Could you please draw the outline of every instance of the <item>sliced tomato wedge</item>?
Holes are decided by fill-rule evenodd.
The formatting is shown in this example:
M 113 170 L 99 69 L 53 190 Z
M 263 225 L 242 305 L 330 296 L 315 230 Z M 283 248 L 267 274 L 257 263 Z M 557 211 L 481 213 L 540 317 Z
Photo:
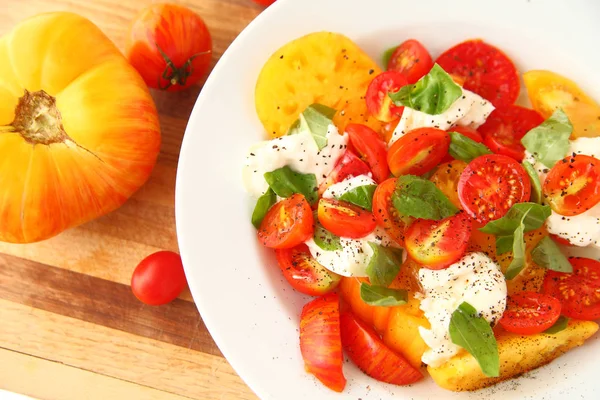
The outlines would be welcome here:
M 390 173 L 387 162 L 387 149 L 386 144 L 382 141 L 377 133 L 367 126 L 359 124 L 347 124 L 346 129 L 352 146 L 369 166 L 372 172 L 374 180 L 378 183 L 382 182 L 389 177 Z
M 527 173 L 520 164 L 513 159 L 504 155 L 493 154 L 478 157 L 471 161 L 461 175 L 458 186 L 459 199 L 463 209 L 472 217 L 479 222 L 485 222 L 500 218 L 505 215 L 512 206 L 517 203 L 528 201 L 530 197 L 531 185 Z
M 340 319 L 342 345 L 351 360 L 364 372 L 371 377 L 382 382 L 398 385 L 408 385 L 416 382 L 423 377 L 422 373 L 411 365 L 404 358 L 387 347 L 380 338 L 373 328 L 357 318 L 349 312 L 343 312 Z
M 396 92 L 402 87 L 408 84 L 404 75 L 396 71 L 386 71 L 375 77 L 368 87 L 365 98 L 368 111 L 374 117 L 380 121 L 385 122 L 390 122 L 399 118 L 402 114 L 404 107 L 395 106 L 388 94 L 391 92 Z
M 467 166 L 467 163 L 461 160 L 453 160 L 446 163 L 440 164 L 434 173 L 430 178 L 437 188 L 441 190 L 457 208 L 462 209 L 462 206 L 458 197 L 458 185 L 461 174 Z
M 393 240 L 402 246 L 404 243 L 404 238 L 406 227 L 412 222 L 412 218 L 401 215 L 392 204 L 391 198 L 396 188 L 397 178 L 390 178 L 378 185 L 374 193 L 372 210 L 378 225 L 382 227 Z
M 267 247 L 276 249 L 291 248 L 296 246 L 304 242 L 312 236 L 314 231 L 314 219 L 310 205 L 303 195 L 299 194 L 295 194 L 277 203 L 271 207 L 265 216 L 259 228 L 257 233 L 259 241 Z
M 395 176 L 410 174 L 415 175 L 422 175 L 436 167 L 448 152 L 450 141 L 450 137 L 447 132 L 434 128 L 420 128 L 411 131 L 406 134 L 393 143 L 389 150 L 387 157 L 387 161 L 390 169 Z
M 475 129 L 470 127 L 460 126 L 456 126 L 447 130 L 448 133 L 453 132 L 459 133 L 478 143 L 482 143 L 483 139 L 482 135 Z M 455 159 L 449 154 L 446 154 L 442 160 L 442 163 L 450 162 Z
M 323 194 L 329 186 L 342 181 L 350 177 L 364 175 L 368 175 L 371 171 L 368 165 L 352 152 L 348 150 L 339 158 L 334 167 L 327 177 L 319 186 L 319 195 Z
M 304 306 L 301 314 L 300 325 L 300 347 L 306 370 L 313 375 L 329 388 L 337 392 L 342 392 L 346 384 L 346 380 L 343 374 L 343 356 L 340 329 L 340 315 L 339 296 L 334 292 L 313 300 Z
M 439 221 L 420 219 L 416 220 L 407 230 L 405 238 L 405 246 L 408 254 L 413 260 L 429 269 L 437 270 L 446 268 L 457 261 L 465 254 L 472 230 L 472 221 L 466 213 L 462 211 L 457 214 Z
M 324 267 L 313 258 L 308 248 L 305 244 L 301 244 L 291 249 L 276 249 L 275 251 L 279 266 L 285 278 L 293 288 L 302 293 L 312 296 L 319 296 L 330 292 L 336 288 L 341 280 L 341 276 L 330 271 Z
M 440 55 L 436 61 L 440 66 L 450 74 L 464 78 L 464 88 L 478 94 L 491 102 L 496 107 L 508 106 L 515 102 L 520 92 L 520 84 L 518 72 L 510 58 L 497 48 L 480 40 L 468 40 L 449 49 Z
M 397 71 L 401 73 L 406 77 L 409 84 L 413 84 L 429 72 L 433 66 L 432 58 L 427 50 L 418 40 L 410 39 L 400 44 L 393 53 L 388 63 L 387 68 L 388 70 Z
M 600 202 L 600 160 L 586 155 L 572 155 L 558 162 L 550 171 L 547 175 L 543 185 L 543 192 L 546 200 L 553 210 L 559 214 L 567 216 L 572 216 L 580 214 L 590 209 Z
M 318 209 L 318 220 L 325 229 L 338 236 L 348 238 L 362 238 L 373 232 L 376 226 L 376 221 L 372 213 L 364 209 L 353 204 L 335 199 L 327 199 L 323 198 L 319 200 Z
M 517 293 L 509 297 L 507 303 L 507 307 L 499 323 L 506 331 L 522 335 L 531 335 L 541 333 L 553 326 L 561 315 L 561 305 L 560 301 L 550 295 L 539 293 L 526 291 Z
M 544 119 L 537 111 L 516 105 L 509 106 L 495 109 L 490 115 L 484 124 L 479 127 L 479 131 L 484 135 L 484 142 L 494 153 L 506 155 L 518 161 L 523 161 L 525 149 L 520 141 L 527 132 L 542 123 Z
M 563 273 L 549 270 L 546 274 L 543 285 L 543 292 L 558 299 L 562 305 L 562 314 L 571 318 L 585 320 L 595 320 L 600 319 L 600 262 L 592 259 L 586 258 L 573 257 L 569 260 L 573 268 L 573 273 Z

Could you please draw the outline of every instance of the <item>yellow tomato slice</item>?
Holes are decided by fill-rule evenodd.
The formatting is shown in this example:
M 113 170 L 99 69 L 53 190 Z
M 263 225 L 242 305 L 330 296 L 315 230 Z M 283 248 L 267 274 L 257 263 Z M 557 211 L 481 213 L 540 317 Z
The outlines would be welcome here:
M 453 160 L 451 162 L 440 164 L 430 179 L 449 199 L 457 208 L 462 209 L 458 196 L 457 188 L 460 177 L 467 165 L 466 163 L 460 160 Z
M 573 138 L 582 137 L 595 137 L 600 136 L 600 106 L 579 88 L 576 83 L 565 77 L 550 71 L 538 70 L 527 71 L 523 76 L 530 100 L 534 109 L 547 118 L 557 109 L 562 108 L 574 126 Z

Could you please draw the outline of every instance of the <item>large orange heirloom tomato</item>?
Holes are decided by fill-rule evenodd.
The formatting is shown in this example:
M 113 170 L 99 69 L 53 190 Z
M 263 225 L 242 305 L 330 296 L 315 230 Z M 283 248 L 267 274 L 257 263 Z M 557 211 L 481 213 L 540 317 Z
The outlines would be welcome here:
M 44 240 L 64 230 L 94 219 L 119 207 L 148 179 L 156 160 L 160 145 L 160 134 L 158 118 L 154 103 L 144 82 L 109 39 L 90 21 L 69 12 L 38 15 L 25 21 L 0 39 L 0 241 L 23 243 Z

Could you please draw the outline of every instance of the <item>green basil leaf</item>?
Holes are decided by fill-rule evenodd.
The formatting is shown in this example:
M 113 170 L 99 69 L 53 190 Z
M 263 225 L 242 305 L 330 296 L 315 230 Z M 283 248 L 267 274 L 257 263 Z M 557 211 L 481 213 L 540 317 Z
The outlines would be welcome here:
M 386 70 L 390 60 L 393 54 L 398 47 L 399 46 L 394 46 L 396 47 L 392 47 L 384 51 L 384 52 L 382 55 L 382 64 L 384 70 Z
M 319 222 L 316 215 L 314 219 L 315 223 L 315 227 L 313 237 L 315 244 L 325 251 L 334 251 L 342 249 L 340 238 L 324 228 Z
M 432 182 L 413 175 L 405 175 L 398 178 L 396 188 L 392 196 L 392 203 L 399 213 L 405 216 L 434 220 L 440 220 L 456 214 L 458 210 L 443 193 Z
M 514 239 L 514 235 L 510 234 L 512 235 L 502 236 L 497 236 L 496 239 L 496 254 L 501 255 L 508 252 L 512 250 L 513 246 Z
M 551 207 L 529 202 L 514 204 L 509 210 L 505 216 L 496 220 L 488 222 L 485 226 L 479 229 L 482 232 L 499 236 L 511 236 L 517 228 L 525 215 L 527 217 L 523 220 L 525 232 L 540 228 L 551 214 Z
M 360 295 L 362 300 L 369 305 L 376 306 L 391 307 L 406 304 L 408 298 L 408 294 L 406 290 L 401 290 L 386 288 L 386 287 L 370 285 L 363 282 L 360 287 Z
M 457 132 L 449 132 L 451 140 L 449 148 L 449 154 L 454 158 L 468 163 L 480 156 L 488 154 L 492 154 L 488 147 L 481 143 L 476 142 L 464 135 Z
M 558 245 L 548 236 L 546 236 L 535 246 L 531 253 L 533 262 L 540 267 L 559 272 L 568 273 L 572 273 L 573 269 L 571 264 L 566 256 L 561 251 Z
M 268 211 L 277 201 L 277 197 L 274 191 L 270 187 L 263 195 L 259 197 L 255 206 L 252 216 L 251 220 L 256 229 L 259 228 L 261 223 Z
M 556 162 L 566 157 L 569 149 L 569 138 L 573 130 L 573 127 L 567 116 L 561 109 L 557 109 L 550 117 L 538 126 L 530 130 L 521 140 L 522 143 L 529 153 L 533 154 L 536 159 L 547 167 L 552 168 Z
M 279 169 L 263 174 L 270 187 L 279 197 L 286 198 L 291 196 L 296 193 L 303 194 L 307 200 L 312 205 L 318 200 L 317 185 L 317 181 L 314 174 L 305 174 L 297 173 L 287 166 L 285 166 Z
M 531 194 L 530 201 L 539 204 L 543 204 L 542 189 L 541 183 L 538 175 L 534 167 L 527 161 L 523 161 L 522 165 L 529 176 L 531 184 Z
M 528 211 L 520 221 L 519 226 L 515 230 L 513 236 L 513 259 L 504 274 L 507 280 L 511 280 L 515 277 L 522 271 L 525 266 L 525 258 L 526 256 L 525 251 L 526 247 L 524 238 L 525 226 L 524 221 L 528 214 Z
M 336 112 L 335 109 L 316 103 L 309 106 L 300 114 L 299 119 L 294 122 L 288 131 L 288 135 L 296 134 L 307 131 L 311 134 L 320 150 L 327 146 L 327 135 L 328 129 Z
M 568 318 L 564 316 L 560 316 L 553 326 L 544 331 L 543 333 L 550 334 L 555 334 L 566 329 L 568 325 L 569 320 Z
M 389 247 L 385 247 L 372 242 L 368 242 L 373 251 L 373 254 L 367 267 L 366 272 L 370 280 L 371 284 L 386 287 L 390 285 L 399 273 L 402 262 L 402 250 L 400 249 Z
M 449 327 L 450 336 L 453 343 L 464 348 L 476 359 L 485 375 L 489 377 L 499 377 L 499 355 L 497 343 L 492 329 L 488 322 L 484 318 L 480 316 L 476 309 L 467 302 L 463 302 L 452 314 Z
M 438 115 L 447 111 L 450 107 L 463 93 L 461 87 L 455 83 L 451 77 L 436 63 L 429 73 L 414 84 L 404 86 L 397 92 L 388 94 L 396 106 L 404 106 L 432 115 Z
M 362 185 L 364 186 L 359 186 L 345 193 L 337 198 L 340 200 L 346 201 L 368 210 L 371 211 L 372 209 L 372 201 L 375 190 L 377 187 L 377 185 Z

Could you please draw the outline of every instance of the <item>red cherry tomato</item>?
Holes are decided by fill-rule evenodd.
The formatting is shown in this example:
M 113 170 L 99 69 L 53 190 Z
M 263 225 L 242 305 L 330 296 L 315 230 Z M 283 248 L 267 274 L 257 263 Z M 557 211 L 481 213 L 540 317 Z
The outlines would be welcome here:
M 408 255 L 418 263 L 429 269 L 437 270 L 446 268 L 457 261 L 465 254 L 472 230 L 472 222 L 468 215 L 464 212 L 460 212 L 454 216 L 438 221 L 421 219 L 417 220 L 408 228 L 405 238 L 405 244 Z
M 469 40 L 454 46 L 440 55 L 436 61 L 440 66 L 450 74 L 464 78 L 464 88 L 473 91 L 491 102 L 495 107 L 501 107 L 513 104 L 519 95 L 520 89 L 519 75 L 512 61 L 499 49 L 480 40 Z
M 277 203 L 271 207 L 265 216 L 258 230 L 258 238 L 261 243 L 267 247 L 278 249 L 288 248 L 292 248 L 304 242 L 312 236 L 314 231 L 314 220 L 311 208 L 304 196 L 300 194 L 296 194 Z
M 550 235 L 554 241 L 558 244 L 565 246 L 572 247 L 573 245 L 569 240 L 554 234 L 550 234 Z
M 562 305 L 562 312 L 565 316 L 576 319 L 587 320 L 595 320 L 600 319 L 600 262 L 592 259 L 573 257 L 569 260 L 573 268 L 573 273 L 562 273 L 549 270 L 546 274 L 543 285 L 542 291 L 547 294 L 558 299 Z
M 275 251 L 279 266 L 286 279 L 294 289 L 302 293 L 312 296 L 318 296 L 326 294 L 336 288 L 340 282 L 341 277 L 325 268 L 313 258 L 308 248 L 305 244 L 301 244 L 291 249 L 276 249 Z
M 386 71 L 375 77 L 368 87 L 365 98 L 368 111 L 374 117 L 380 121 L 385 122 L 390 122 L 399 118 L 402 114 L 404 107 L 395 106 L 388 94 L 391 92 L 396 92 L 408 83 L 404 75 L 395 71 Z
M 276 0 L 252 0 L 256 3 L 265 6 L 269 6 L 273 4 Z
M 354 148 L 368 164 L 372 172 L 374 180 L 378 183 L 382 182 L 389 177 L 390 173 L 387 162 L 387 149 L 386 144 L 382 141 L 377 133 L 367 126 L 358 124 L 347 124 L 346 131 L 349 135 L 350 142 Z
M 387 68 L 389 70 L 397 71 L 405 75 L 409 84 L 413 84 L 429 72 L 433 66 L 432 58 L 427 50 L 418 40 L 411 39 L 404 42 L 398 46 L 392 55 L 388 63 Z
M 368 211 L 350 203 L 334 199 L 327 199 L 323 198 L 319 200 L 318 209 L 318 220 L 325 229 L 338 236 L 349 238 L 362 238 L 373 232 L 376 226 L 376 222 L 372 213 Z
M 393 143 L 389 150 L 387 157 L 387 162 L 392 173 L 396 176 L 409 174 L 416 175 L 422 175 L 436 167 L 447 154 L 450 143 L 450 137 L 447 132 L 434 128 L 420 128 L 411 131 L 406 134 Z
M 504 155 L 492 154 L 478 157 L 471 161 L 461 175 L 458 186 L 459 200 L 464 210 L 473 218 L 482 223 L 500 218 L 505 215 L 512 206 L 517 203 L 528 201 L 530 196 L 531 186 L 527 173 L 520 164 L 513 159 Z
M 339 296 L 333 292 L 314 300 L 304 306 L 301 314 L 300 325 L 300 347 L 306 370 L 313 375 L 329 388 L 337 392 L 342 392 L 346 384 L 346 380 L 343 374 L 343 357 L 340 330 Z
M 160 251 L 150 255 L 140 262 L 134 271 L 131 282 L 131 287 L 134 294 L 141 302 L 151 305 L 161 305 L 169 303 L 179 296 L 187 284 L 182 263 L 181 258 L 178 254 L 170 251 Z
M 519 292 L 509 297 L 507 303 L 507 307 L 499 323 L 506 331 L 522 335 L 531 335 L 543 332 L 554 325 L 560 316 L 561 312 L 561 303 L 555 298 L 545 294 L 533 292 Z
M 483 139 L 482 135 L 476 130 L 470 127 L 460 126 L 456 126 L 447 130 L 448 133 L 453 132 L 459 133 L 478 143 L 482 143 Z M 454 159 L 450 154 L 446 154 L 441 162 L 446 163 L 453 161 Z
M 566 158 L 558 162 L 550 171 L 547 175 L 543 185 L 543 192 L 546 200 L 553 210 L 559 214 L 567 216 L 572 216 L 580 214 L 590 209 L 600 202 L 600 160 L 586 155 L 574 155 Z
M 534 110 L 515 105 L 495 109 L 491 114 L 483 125 L 478 129 L 484 136 L 484 143 L 489 147 L 492 152 L 508 156 L 518 161 L 522 161 L 524 157 L 525 147 L 521 144 L 521 140 L 528 131 L 541 124 L 544 120 L 542 116 Z
M 363 175 L 368 175 L 371 171 L 368 165 L 354 154 L 354 153 L 348 150 L 340 157 L 335 166 L 324 181 L 319 186 L 319 195 L 323 194 L 329 186 L 342 181 L 348 178 Z
M 392 204 L 391 198 L 396 188 L 397 178 L 390 178 L 378 185 L 374 193 L 372 210 L 378 225 L 382 227 L 392 239 L 402 246 L 404 245 L 404 237 L 406 228 L 412 220 L 412 218 L 401 215 Z
M 406 385 L 414 383 L 423 378 L 422 373 L 411 365 L 404 358 L 387 347 L 380 338 L 373 328 L 355 317 L 350 312 L 344 312 L 341 316 L 341 338 L 343 347 L 351 360 L 365 373 L 376 380 L 397 385 Z
M 136 17 L 131 26 L 126 47 L 126 55 L 130 64 L 136 68 L 148 86 L 152 88 L 174 91 L 182 90 L 191 86 L 201 79 L 207 72 L 211 61 L 212 41 L 208 28 L 200 17 L 188 8 L 172 4 L 154 4 L 145 9 Z

